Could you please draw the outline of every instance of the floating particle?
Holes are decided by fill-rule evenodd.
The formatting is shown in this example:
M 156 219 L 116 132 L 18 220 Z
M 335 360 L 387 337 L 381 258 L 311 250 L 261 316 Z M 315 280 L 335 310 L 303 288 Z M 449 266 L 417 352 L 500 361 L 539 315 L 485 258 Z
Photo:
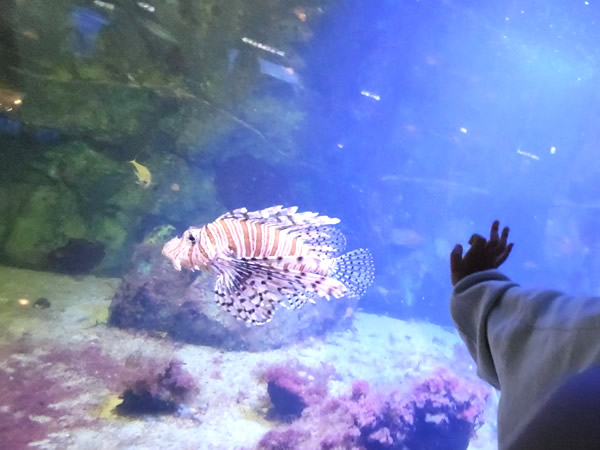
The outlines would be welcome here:
M 370 92 L 371 91 L 362 90 L 361 93 L 363 96 L 374 99 L 374 100 L 378 101 L 381 99 L 380 95 Z
M 115 9 L 115 5 L 101 0 L 94 0 L 93 4 L 94 3 L 97 6 L 111 11 Z
M 154 13 L 155 11 L 155 7 L 152 5 L 148 3 L 144 2 L 137 2 L 137 5 L 141 8 L 149 12 Z
M 529 152 L 526 152 L 519 149 L 517 149 L 517 153 L 524 156 L 528 157 L 535 160 L 540 160 L 539 156 L 536 155 Z
M 259 42 L 247 37 L 243 37 L 242 42 L 252 46 L 276 55 L 283 57 L 285 56 L 285 52 L 263 43 Z

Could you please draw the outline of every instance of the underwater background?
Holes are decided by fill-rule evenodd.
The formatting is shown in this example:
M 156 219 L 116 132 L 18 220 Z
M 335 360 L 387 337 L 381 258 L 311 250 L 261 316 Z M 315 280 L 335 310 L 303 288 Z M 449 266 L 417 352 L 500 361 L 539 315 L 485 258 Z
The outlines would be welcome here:
M 495 218 L 510 227 L 515 249 L 502 270 L 522 286 L 557 288 L 573 294 L 600 295 L 599 73 L 600 6 L 596 1 L 342 0 L 228 0 L 82 1 L 0 0 L 0 369 L 0 439 L 4 448 L 399 449 L 496 449 L 495 411 L 498 394 L 477 378 L 472 362 L 453 328 L 449 313 L 449 252 L 456 243 L 466 244 L 472 233 L 485 233 Z M 369 248 L 376 268 L 374 283 L 361 298 L 321 300 L 297 310 L 280 310 L 268 324 L 256 328 L 235 320 L 212 301 L 214 278 L 202 272 L 176 272 L 161 254 L 162 245 L 191 226 L 201 226 L 238 207 L 256 211 L 278 204 L 339 218 L 349 249 Z

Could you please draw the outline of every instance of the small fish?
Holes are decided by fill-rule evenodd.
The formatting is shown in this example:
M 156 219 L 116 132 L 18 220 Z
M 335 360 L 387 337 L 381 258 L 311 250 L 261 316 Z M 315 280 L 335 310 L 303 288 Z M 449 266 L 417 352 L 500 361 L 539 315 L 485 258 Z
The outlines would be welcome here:
M 138 179 L 137 184 L 141 185 L 144 188 L 148 188 L 152 181 L 152 176 L 150 170 L 145 166 L 139 163 L 135 159 L 128 162 L 134 166 L 136 178 Z
M 293 10 L 294 15 L 302 22 L 306 22 L 306 21 L 308 17 L 307 10 L 304 8 L 298 7 Z
M 237 209 L 218 217 L 215 221 L 201 227 L 190 227 L 182 235 L 171 240 L 164 245 L 162 253 L 172 264 L 175 269 L 202 270 L 210 272 L 217 276 L 214 290 L 216 302 L 238 319 L 251 324 L 259 325 L 269 322 L 278 306 L 282 306 L 288 309 L 298 309 L 308 302 L 314 303 L 317 297 L 327 298 L 358 297 L 370 286 L 374 278 L 374 267 L 371 253 L 365 249 L 360 249 L 344 254 L 345 237 L 335 226 L 340 220 L 311 212 L 297 213 L 297 207 L 275 206 L 250 213 L 246 208 Z

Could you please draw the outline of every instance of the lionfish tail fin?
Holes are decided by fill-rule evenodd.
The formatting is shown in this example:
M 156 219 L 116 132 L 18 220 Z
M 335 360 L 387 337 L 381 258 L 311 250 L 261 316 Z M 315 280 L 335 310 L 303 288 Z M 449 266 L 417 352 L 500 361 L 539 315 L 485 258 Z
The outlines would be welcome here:
M 359 297 L 363 295 L 368 287 L 373 283 L 375 269 L 372 255 L 368 249 L 357 249 L 336 258 L 331 268 L 330 275 L 334 278 L 342 282 L 349 290 L 349 296 L 354 296 Z

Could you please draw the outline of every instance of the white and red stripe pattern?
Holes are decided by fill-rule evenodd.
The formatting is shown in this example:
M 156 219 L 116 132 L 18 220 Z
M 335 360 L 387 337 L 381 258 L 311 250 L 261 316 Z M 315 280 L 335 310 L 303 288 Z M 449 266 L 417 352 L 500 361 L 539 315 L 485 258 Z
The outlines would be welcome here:
M 364 248 L 340 256 L 345 246 L 345 239 L 342 233 L 334 227 L 340 219 L 321 216 L 313 212 L 297 213 L 297 207 L 276 206 L 249 213 L 244 207 L 225 214 L 203 227 L 191 227 L 183 233 L 182 238 L 174 238 L 164 245 L 162 254 L 171 261 L 175 269 L 202 270 L 211 271 L 217 275 L 215 289 L 216 301 L 237 318 L 253 324 L 262 324 L 270 321 L 278 304 L 287 308 L 299 308 L 309 301 L 314 302 L 315 297 L 336 298 L 361 295 L 373 280 L 374 272 L 371 254 Z

